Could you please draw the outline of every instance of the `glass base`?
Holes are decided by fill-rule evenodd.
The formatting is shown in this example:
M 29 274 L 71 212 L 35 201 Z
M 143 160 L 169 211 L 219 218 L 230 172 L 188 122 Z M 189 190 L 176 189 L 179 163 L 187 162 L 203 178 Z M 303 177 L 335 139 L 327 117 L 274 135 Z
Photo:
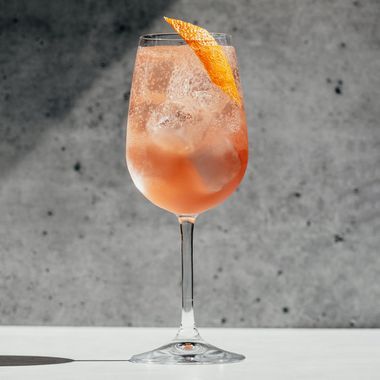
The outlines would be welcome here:
M 157 364 L 218 364 L 239 362 L 246 358 L 242 355 L 222 350 L 203 341 L 204 340 L 186 341 L 178 341 L 176 340 L 168 344 L 160 347 L 154 350 L 133 356 L 130 361 L 134 363 Z

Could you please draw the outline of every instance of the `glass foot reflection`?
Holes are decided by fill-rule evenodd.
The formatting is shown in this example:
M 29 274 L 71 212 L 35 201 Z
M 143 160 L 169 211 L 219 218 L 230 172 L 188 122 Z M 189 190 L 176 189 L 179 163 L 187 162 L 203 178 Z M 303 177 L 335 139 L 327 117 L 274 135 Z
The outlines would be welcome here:
M 160 347 L 154 350 L 133 356 L 130 361 L 135 363 L 170 364 L 218 364 L 238 362 L 246 358 L 242 355 L 223 350 L 207 343 L 202 340 L 197 340 L 195 341 L 174 341 L 166 345 Z

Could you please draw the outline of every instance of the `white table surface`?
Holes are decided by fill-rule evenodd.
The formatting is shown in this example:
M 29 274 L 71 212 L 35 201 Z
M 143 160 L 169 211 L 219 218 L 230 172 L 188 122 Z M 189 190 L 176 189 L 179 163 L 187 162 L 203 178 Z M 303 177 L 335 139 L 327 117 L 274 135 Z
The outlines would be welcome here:
M 0 360 L 2 355 L 54 356 L 79 360 L 95 360 L 52 365 L 24 366 L 0 366 L 0 379 L 57 380 L 83 380 L 156 379 L 206 380 L 217 379 L 240 380 L 284 380 L 288 379 L 317 380 L 359 380 L 380 379 L 380 330 L 374 329 L 339 329 L 206 329 L 201 329 L 202 336 L 208 341 L 225 349 L 245 354 L 247 359 L 240 363 L 220 365 L 150 365 L 134 364 L 127 361 L 132 354 L 139 353 L 166 343 L 175 333 L 177 329 L 139 328 L 97 328 L 75 327 L 12 327 L 2 326 L 0 330 Z

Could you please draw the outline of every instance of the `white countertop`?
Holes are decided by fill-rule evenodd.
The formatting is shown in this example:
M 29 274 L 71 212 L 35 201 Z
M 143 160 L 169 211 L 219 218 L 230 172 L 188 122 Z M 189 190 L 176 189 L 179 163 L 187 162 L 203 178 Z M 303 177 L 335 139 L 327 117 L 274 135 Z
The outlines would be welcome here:
M 361 380 L 380 379 L 380 330 L 374 329 L 245 329 L 200 329 L 201 334 L 205 340 L 224 349 L 244 354 L 247 360 L 239 363 L 220 365 L 186 365 L 174 366 L 133 364 L 127 361 L 131 355 L 151 349 L 166 343 L 174 336 L 176 329 L 148 328 L 97 328 L 75 327 L 15 327 L 2 326 L 0 330 L 0 365 L 4 355 L 39 356 L 59 357 L 77 360 L 94 360 L 92 361 L 77 361 L 61 364 L 22 366 L 0 366 L 0 380 L 24 379 L 53 380 L 90 380 L 165 379 L 198 380 L 206 379 L 251 380 L 284 380 L 288 379 L 317 380 Z

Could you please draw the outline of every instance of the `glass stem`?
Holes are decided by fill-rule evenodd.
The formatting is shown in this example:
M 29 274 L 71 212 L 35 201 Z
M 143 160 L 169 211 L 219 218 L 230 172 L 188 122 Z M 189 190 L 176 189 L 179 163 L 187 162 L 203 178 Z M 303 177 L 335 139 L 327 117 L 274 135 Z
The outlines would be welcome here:
M 182 309 L 181 324 L 175 340 L 182 340 L 191 341 L 200 339 L 198 331 L 195 325 L 193 305 L 193 233 L 195 220 L 196 216 L 178 216 L 178 220 L 180 225 L 181 241 L 181 251 L 182 273 Z

